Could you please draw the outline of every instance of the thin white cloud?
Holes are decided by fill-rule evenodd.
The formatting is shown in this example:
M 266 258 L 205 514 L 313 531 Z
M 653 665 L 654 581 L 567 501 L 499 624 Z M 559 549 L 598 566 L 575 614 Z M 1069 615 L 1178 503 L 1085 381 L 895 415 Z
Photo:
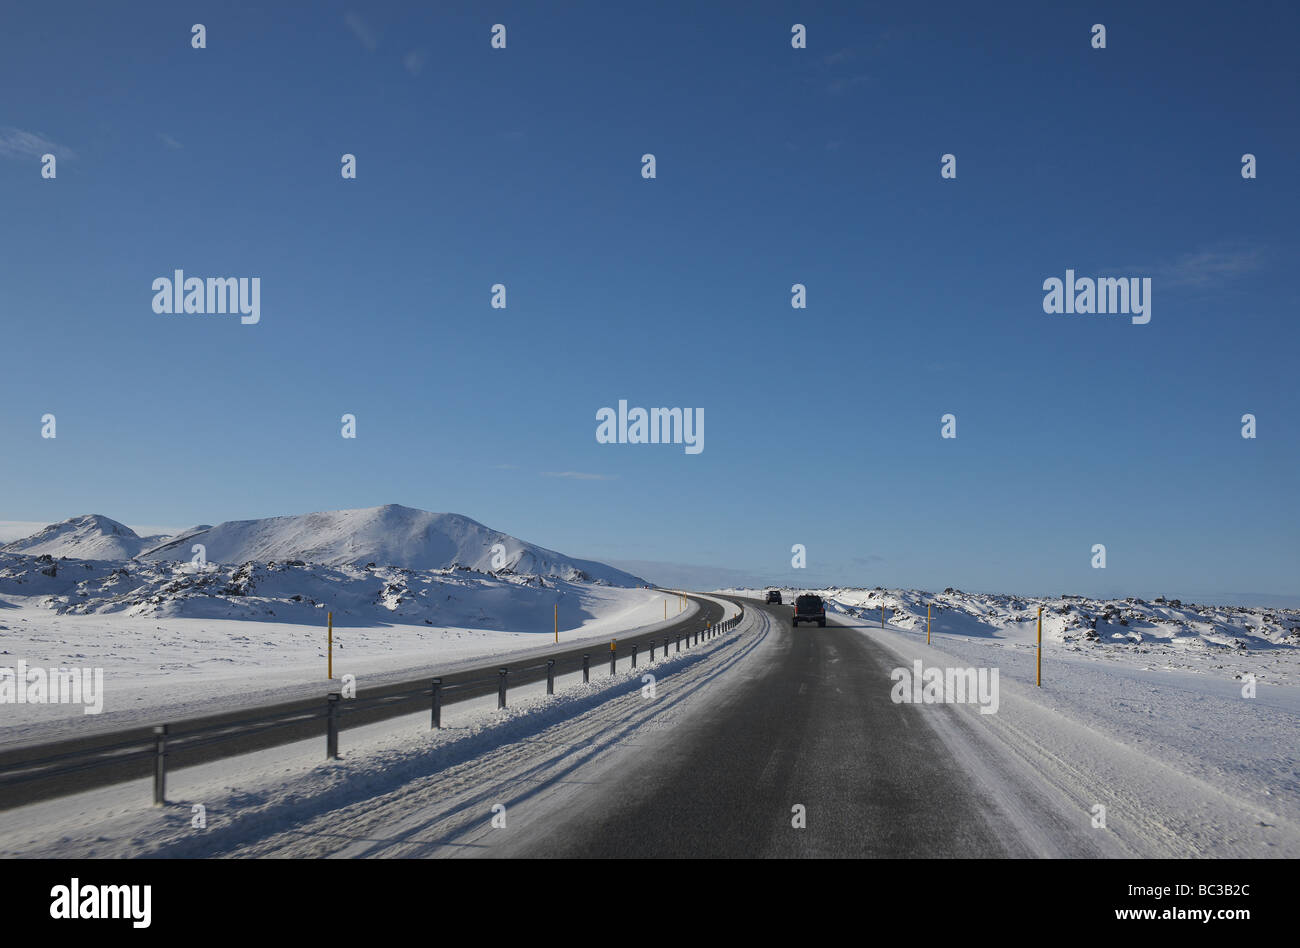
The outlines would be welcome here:
M 49 525 L 48 523 L 25 521 L 0 521 L 0 545 L 20 539 L 24 539 L 39 532 Z
M 554 472 L 545 471 L 540 472 L 543 476 L 575 479 L 584 480 L 614 480 L 615 476 L 590 473 L 572 471 L 560 472 Z
M 361 17 L 354 13 L 350 12 L 345 15 L 344 21 L 348 28 L 370 54 L 375 52 L 379 44 L 379 39 Z
M 18 159 L 38 158 L 45 154 L 54 154 L 56 158 L 63 159 L 75 157 L 72 151 L 51 141 L 40 133 L 30 132 L 12 127 L 0 127 L 0 156 Z
M 842 93 L 860 84 L 871 82 L 872 78 L 869 74 L 861 73 L 833 80 L 827 85 L 827 91 L 836 94 Z
M 1220 285 L 1246 274 L 1261 269 L 1265 262 L 1265 253 L 1257 248 L 1239 248 L 1235 249 L 1209 249 L 1185 255 L 1172 263 L 1156 269 L 1155 275 L 1163 285 L 1201 287 Z
M 1160 264 L 1131 265 L 1122 267 L 1103 267 L 1099 274 L 1106 276 L 1134 276 L 1151 275 L 1154 285 L 1165 287 L 1190 287 L 1204 289 L 1222 286 L 1233 280 L 1266 267 L 1269 259 L 1269 253 L 1264 248 L 1233 244 L 1220 244 L 1184 254 L 1168 262 Z
M 170 135 L 160 132 L 158 135 L 159 139 L 169 148 L 178 150 L 184 148 L 183 144 Z
M 403 64 L 408 73 L 413 77 L 418 75 L 422 70 L 426 60 L 426 55 L 424 51 L 420 50 L 412 50 L 405 55 L 403 59 Z
M 161 526 L 157 525 L 140 525 L 128 524 L 129 527 L 141 537 L 158 536 L 162 536 L 173 537 L 178 535 L 184 530 L 188 530 L 190 527 Z

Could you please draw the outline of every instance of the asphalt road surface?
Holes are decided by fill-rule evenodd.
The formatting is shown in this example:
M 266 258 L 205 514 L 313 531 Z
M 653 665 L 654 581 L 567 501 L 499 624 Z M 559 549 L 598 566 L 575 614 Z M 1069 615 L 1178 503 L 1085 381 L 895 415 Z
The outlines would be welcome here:
M 747 610 L 764 609 L 774 620 L 774 648 L 764 654 L 761 666 L 729 690 L 707 714 L 685 718 L 667 739 L 616 772 L 589 805 L 576 808 L 505 855 L 544 857 L 990 857 L 1025 854 L 993 805 L 957 763 L 926 717 L 949 709 L 892 702 L 890 671 L 900 663 L 859 628 L 791 626 L 791 608 L 745 600 Z M 805 828 L 795 829 L 796 806 L 804 807 Z
M 152 727 L 136 727 L 51 743 L 0 749 L 0 809 L 153 775 L 156 757 Z M 227 713 L 169 723 L 167 767 L 171 770 L 319 736 L 324 750 L 325 722 L 323 697 L 241 709 Z M 609 674 L 608 644 L 602 640 L 565 647 L 512 664 L 508 655 L 476 668 L 442 676 L 443 705 L 497 692 L 499 666 L 508 667 L 510 687 L 546 680 L 546 658 L 554 659 L 556 676 L 580 670 L 584 654 L 589 654 L 592 679 Z M 356 701 L 341 702 L 340 731 L 431 708 L 431 678 L 423 678 L 370 689 L 358 688 Z M 666 638 L 692 635 L 722 618 L 722 608 L 713 601 L 692 597 L 699 608 L 690 617 L 656 632 L 618 639 L 618 655 L 624 658 L 635 643 L 641 655 L 648 655 L 653 642 L 660 649 Z

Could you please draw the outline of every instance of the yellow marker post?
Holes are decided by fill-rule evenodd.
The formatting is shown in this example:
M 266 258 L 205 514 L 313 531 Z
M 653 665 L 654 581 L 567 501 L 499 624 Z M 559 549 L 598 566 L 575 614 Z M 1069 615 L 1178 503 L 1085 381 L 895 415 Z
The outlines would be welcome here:
M 1038 609 L 1037 644 L 1037 686 L 1041 687 L 1041 666 L 1042 618 L 1042 605 Z
M 882 604 L 881 611 L 881 628 L 884 629 L 885 627 L 885 608 Z
M 327 613 L 328 631 L 327 635 L 328 647 L 328 670 L 327 679 L 333 680 L 332 667 L 332 611 Z
M 930 645 L 931 605 L 927 602 L 927 645 Z

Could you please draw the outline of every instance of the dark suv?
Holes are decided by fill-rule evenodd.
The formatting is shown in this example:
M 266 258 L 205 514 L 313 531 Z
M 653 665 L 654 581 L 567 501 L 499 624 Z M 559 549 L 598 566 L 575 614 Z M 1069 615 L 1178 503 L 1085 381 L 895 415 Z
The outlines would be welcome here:
M 766 601 L 769 605 L 773 603 L 782 604 L 782 599 L 781 592 L 778 590 L 769 590 L 766 595 Z
M 797 597 L 794 609 L 793 620 L 793 626 L 797 627 L 801 621 L 806 622 L 816 621 L 819 627 L 826 627 L 826 618 L 824 602 L 818 595 L 806 594 Z

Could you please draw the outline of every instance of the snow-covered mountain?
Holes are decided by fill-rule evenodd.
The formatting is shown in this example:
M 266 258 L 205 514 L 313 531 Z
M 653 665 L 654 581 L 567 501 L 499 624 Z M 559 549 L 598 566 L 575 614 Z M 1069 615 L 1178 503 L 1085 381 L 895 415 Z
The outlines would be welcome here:
M 516 538 L 455 513 L 434 513 L 393 504 L 377 507 L 229 522 L 192 528 L 172 537 L 141 538 L 125 526 L 100 516 L 79 517 L 47 528 L 36 536 L 4 546 L 2 551 L 83 559 L 138 559 L 148 561 L 190 561 L 194 544 L 202 544 L 207 563 L 230 564 L 300 561 L 328 566 L 373 564 L 417 570 L 434 570 L 460 566 L 485 572 L 502 571 L 629 587 L 645 584 L 643 579 L 602 563 L 569 557 Z
M 103 560 L 121 560 L 133 558 L 144 550 L 157 546 L 169 538 L 162 536 L 139 537 L 131 528 L 104 516 L 92 514 L 75 517 L 48 526 L 32 536 L 12 542 L 0 547 L 0 551 L 33 555 L 47 554 L 57 557 Z

